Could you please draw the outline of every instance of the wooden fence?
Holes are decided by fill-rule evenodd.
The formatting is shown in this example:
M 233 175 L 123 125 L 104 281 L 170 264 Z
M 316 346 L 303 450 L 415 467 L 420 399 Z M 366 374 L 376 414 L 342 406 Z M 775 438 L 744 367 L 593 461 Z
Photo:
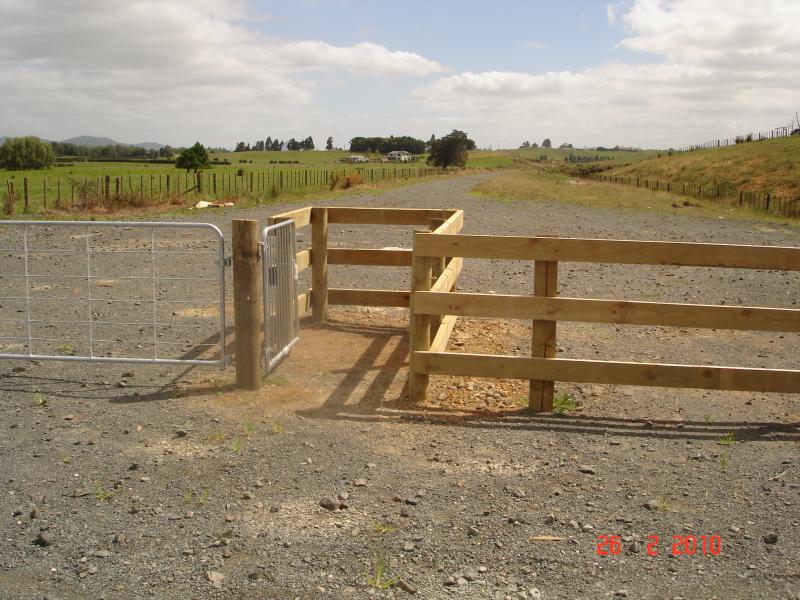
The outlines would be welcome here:
M 409 382 L 412 401 L 424 400 L 430 375 L 445 375 L 524 379 L 529 380 L 529 408 L 534 411 L 552 411 L 554 381 L 626 385 L 795 393 L 800 392 L 800 370 L 761 369 L 718 366 L 639 363 L 555 358 L 557 321 L 760 331 L 800 332 L 800 309 L 703 305 L 592 299 L 562 298 L 557 295 L 558 262 L 578 262 L 685 266 L 800 271 L 800 248 L 535 237 L 505 237 L 416 233 L 414 239 L 412 262 L 414 287 L 411 304 L 411 349 Z M 431 318 L 443 318 L 450 328 L 458 316 L 533 320 L 531 357 L 505 356 L 445 352 L 446 335 L 426 336 Z M 534 260 L 533 296 L 459 293 L 449 291 L 450 276 L 431 277 L 433 263 L 451 257 L 448 269 L 452 275 L 460 270 L 463 258 Z
M 701 199 L 726 200 L 735 205 L 773 214 L 792 217 L 800 217 L 800 197 L 793 198 L 776 196 L 767 191 L 754 192 L 735 189 L 730 183 L 698 185 L 681 182 L 654 180 L 636 177 L 598 174 L 590 174 L 586 176 L 594 180 L 633 186 L 654 191 L 664 191 Z
M 311 226 L 311 247 L 299 250 L 297 254 L 297 268 L 299 273 L 311 267 L 311 288 L 299 293 L 298 302 L 301 315 L 311 311 L 314 322 L 321 323 L 327 318 L 328 305 L 350 305 L 408 307 L 410 303 L 410 292 L 406 281 L 401 289 L 360 289 L 332 288 L 328 286 L 328 265 L 346 265 L 412 267 L 412 249 L 358 248 L 328 247 L 328 224 L 411 225 L 423 226 L 436 233 L 459 233 L 463 225 L 463 211 L 452 209 L 400 209 L 378 208 L 320 207 L 303 208 L 270 217 L 269 224 L 290 220 L 294 220 L 297 230 Z M 444 264 L 438 270 L 444 270 Z

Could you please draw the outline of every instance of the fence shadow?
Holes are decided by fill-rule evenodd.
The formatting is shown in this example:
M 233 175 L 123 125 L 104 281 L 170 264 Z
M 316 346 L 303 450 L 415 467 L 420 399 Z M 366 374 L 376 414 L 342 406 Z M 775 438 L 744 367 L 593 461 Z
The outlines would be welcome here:
M 568 414 L 531 413 L 524 409 L 502 412 L 460 409 L 458 411 L 435 407 L 412 405 L 408 399 L 407 374 L 409 347 L 407 329 L 396 327 L 373 327 L 341 322 L 329 322 L 315 329 L 352 333 L 370 338 L 367 347 L 352 366 L 331 371 L 344 376 L 318 407 L 299 410 L 294 413 L 309 418 L 344 420 L 361 422 L 394 420 L 404 422 L 466 428 L 528 431 L 615 437 L 658 439 L 718 441 L 730 433 L 737 442 L 772 441 L 800 441 L 800 424 L 763 421 L 695 421 Z

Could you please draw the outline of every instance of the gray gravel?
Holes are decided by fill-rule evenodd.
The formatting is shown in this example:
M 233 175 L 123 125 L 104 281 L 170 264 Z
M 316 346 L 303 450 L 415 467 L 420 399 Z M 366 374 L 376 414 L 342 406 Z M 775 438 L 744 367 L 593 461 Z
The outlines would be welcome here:
M 346 382 L 346 372 L 331 372 L 304 379 L 290 360 L 259 399 L 217 387 L 194 393 L 197 378 L 227 377 L 219 372 L 143 366 L 5 362 L 0 365 L 2 495 L 0 499 L 0 599 L 356 598 L 374 597 L 599 599 L 604 598 L 800 598 L 800 504 L 799 395 L 735 394 L 601 386 L 566 386 L 584 405 L 580 415 L 560 417 L 513 415 L 502 418 L 418 414 L 401 403 L 369 404 L 357 419 L 317 410 L 318 381 Z M 779 225 L 695 217 L 686 209 L 673 216 L 583 208 L 557 203 L 497 202 L 468 193 L 483 174 L 335 201 L 335 205 L 464 208 L 467 233 L 565 236 L 798 245 L 798 232 Z M 798 274 L 692 269 L 564 265 L 560 274 L 560 295 L 794 307 L 800 295 Z M 672 332 L 658 328 L 559 327 L 559 349 L 567 356 L 797 368 L 797 335 Z M 460 289 L 517 293 L 531 288 L 531 265 L 471 260 L 465 269 Z M 409 246 L 408 230 L 336 226 L 332 243 L 366 247 Z M 401 269 L 351 269 L 331 268 L 331 286 L 405 287 L 406 276 Z M 721 554 L 670 557 L 673 535 L 720 535 Z M 231 217 L 264 217 L 293 207 L 198 213 L 197 219 L 218 222 L 228 232 Z M 598 535 L 620 535 L 620 555 L 597 556 Z M 647 556 L 650 534 L 659 535 L 658 556 Z M 306 329 L 307 340 L 336 332 Z M 701 335 L 702 344 L 686 342 L 688 334 Z

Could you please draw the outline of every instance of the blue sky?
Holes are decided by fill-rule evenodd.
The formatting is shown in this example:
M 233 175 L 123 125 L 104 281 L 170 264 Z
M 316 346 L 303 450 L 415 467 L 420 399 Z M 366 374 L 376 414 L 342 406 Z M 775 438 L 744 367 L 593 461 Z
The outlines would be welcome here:
M 581 147 L 620 145 L 664 148 L 784 125 L 800 106 L 800 37 L 796 34 L 800 5 L 796 0 L 663 0 L 471 2 L 440 1 L 242 0 L 72 0 L 68 3 L 45 0 L 0 0 L 0 74 L 5 86 L 0 111 L 0 135 L 38 135 L 55 140 L 82 134 L 109 136 L 124 142 L 155 141 L 184 146 L 198 140 L 208 145 L 232 147 L 237 141 L 313 136 L 319 146 L 330 134 L 338 147 L 359 135 L 443 135 L 456 128 L 466 131 L 482 147 L 513 147 L 547 137 Z

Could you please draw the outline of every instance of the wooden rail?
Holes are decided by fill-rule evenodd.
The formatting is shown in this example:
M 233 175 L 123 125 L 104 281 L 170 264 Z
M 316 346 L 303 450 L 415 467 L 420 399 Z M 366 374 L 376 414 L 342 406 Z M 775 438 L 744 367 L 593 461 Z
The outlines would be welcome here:
M 704 305 L 556 297 L 558 261 L 760 269 L 800 272 L 800 248 L 733 245 L 535 237 L 511 237 L 455 235 L 441 227 L 433 233 L 418 233 L 414 236 L 411 308 L 411 349 L 409 388 L 413 400 L 424 399 L 430 375 L 453 375 L 530 380 L 529 407 L 535 411 L 552 411 L 555 381 L 765 392 L 800 393 L 800 370 L 739 368 L 722 366 L 657 364 L 555 358 L 557 321 L 781 332 L 800 332 L 800 309 Z M 532 320 L 532 357 L 482 355 L 444 352 L 456 316 Z M 462 258 L 534 260 L 534 296 L 461 293 L 450 291 L 462 267 Z M 435 282 L 429 274 L 432 261 L 442 257 L 454 257 Z M 445 315 L 440 330 L 432 336 L 425 329 L 431 319 Z
M 351 248 L 329 247 L 328 236 L 328 224 L 345 224 L 399 226 L 418 225 L 439 233 L 459 233 L 463 225 L 463 211 L 454 209 L 328 207 L 304 207 L 268 218 L 270 224 L 294 219 L 296 228 L 311 227 L 311 248 L 299 250 L 296 256 L 297 272 L 312 269 L 312 288 L 297 295 L 301 317 L 310 310 L 316 323 L 326 320 L 328 305 L 345 305 L 410 307 L 410 293 L 405 282 L 404 289 L 387 290 L 330 288 L 328 284 L 328 265 L 345 265 L 399 267 L 410 267 L 412 263 L 412 250 L 400 248 Z M 445 268 L 445 260 L 440 259 L 442 269 L 446 274 L 448 292 L 454 285 L 461 268 L 461 261 L 452 262 Z M 455 320 L 448 320 L 447 338 Z M 433 335 L 439 331 L 438 323 Z

